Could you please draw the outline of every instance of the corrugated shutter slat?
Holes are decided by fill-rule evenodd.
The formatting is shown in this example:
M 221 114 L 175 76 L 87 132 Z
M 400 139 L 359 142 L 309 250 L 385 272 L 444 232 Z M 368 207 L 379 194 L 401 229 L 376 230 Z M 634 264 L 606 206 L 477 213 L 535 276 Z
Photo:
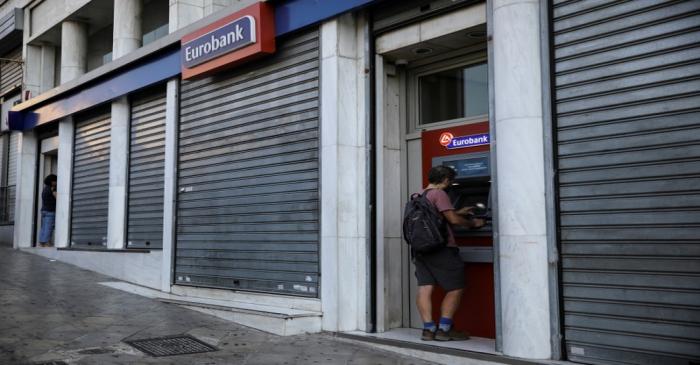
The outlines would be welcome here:
M 179 138 L 177 236 L 175 275 L 177 284 L 269 292 L 314 297 L 318 297 L 319 263 L 319 171 L 319 127 L 319 40 L 317 31 L 309 31 L 279 43 L 277 54 L 249 67 L 182 84 Z
M 102 246 L 106 245 L 108 220 L 109 174 L 110 134 L 110 113 L 105 113 L 100 115 L 88 117 L 77 121 L 75 128 L 72 195 L 71 214 L 71 245 L 83 245 Z
M 630 1 L 563 1 L 554 6 L 555 107 L 556 114 L 564 333 L 567 355 L 570 360 L 594 364 L 687 364 L 700 358 L 700 185 L 700 1 Z
M 22 78 L 22 63 L 2 60 L 0 63 L 0 95 L 2 95 L 16 87 L 21 86 Z M 21 46 L 4 55 L 0 56 L 2 58 L 19 61 L 21 61 Z
M 166 100 L 165 91 L 159 91 L 147 96 L 141 96 L 132 101 L 131 116 L 129 166 L 129 179 L 127 237 L 127 248 L 162 248 L 163 216 L 164 165 L 165 147 L 165 112 Z

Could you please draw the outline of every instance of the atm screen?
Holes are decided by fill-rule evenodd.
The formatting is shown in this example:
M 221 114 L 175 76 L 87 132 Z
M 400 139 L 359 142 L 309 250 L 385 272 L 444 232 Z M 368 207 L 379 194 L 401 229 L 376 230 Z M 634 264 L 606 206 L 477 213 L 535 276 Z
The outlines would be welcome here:
M 489 156 L 479 156 L 477 157 L 473 157 L 456 160 L 447 160 L 442 162 L 442 166 L 448 166 L 454 169 L 457 173 L 456 179 L 480 177 L 487 177 L 490 175 Z
M 486 153 L 475 153 L 447 156 L 442 156 L 433 158 L 433 166 L 441 165 L 453 168 L 457 173 L 454 183 L 447 191 L 450 198 L 455 209 L 459 209 L 463 207 L 474 207 L 478 202 L 487 206 L 487 211 L 476 214 L 488 214 L 488 208 L 490 205 L 490 167 L 489 155 L 487 151 Z M 477 230 L 473 230 L 458 228 L 454 230 L 456 236 L 470 236 L 490 234 L 491 230 L 490 222 L 484 227 Z

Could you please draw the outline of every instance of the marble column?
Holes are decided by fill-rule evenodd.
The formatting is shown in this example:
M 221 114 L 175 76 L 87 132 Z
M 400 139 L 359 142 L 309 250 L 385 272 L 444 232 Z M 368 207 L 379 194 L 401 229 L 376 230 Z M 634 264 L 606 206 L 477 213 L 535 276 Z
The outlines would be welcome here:
M 126 226 L 128 175 L 128 167 L 130 112 L 130 104 L 127 96 L 123 96 L 112 100 L 111 117 L 110 164 L 109 173 L 109 193 L 107 247 L 111 249 L 122 249 L 126 247 Z M 114 2 L 113 59 L 117 59 L 139 48 L 142 40 L 141 27 L 142 0 L 120 0 Z
M 502 350 L 505 355 L 516 357 L 536 359 L 547 359 L 551 357 L 546 210 L 545 198 L 544 145 L 539 16 L 540 12 L 538 0 L 493 0 L 493 55 L 495 107 L 495 140 L 497 172 L 498 228 L 502 317 Z
M 113 60 L 125 55 L 141 47 L 142 39 L 142 0 L 120 0 L 114 2 L 113 48 L 112 50 Z
M 45 44 L 41 46 L 41 64 L 40 89 L 42 93 L 51 89 L 55 87 L 55 73 L 56 51 L 55 47 L 51 45 Z
M 24 79 L 25 81 L 25 89 L 29 91 L 32 98 L 54 87 L 55 75 L 55 70 L 56 50 L 54 46 L 46 44 L 36 45 L 27 44 L 26 49 L 26 62 Z
M 363 19 L 347 14 L 322 24 L 321 29 L 321 174 L 321 258 L 323 329 L 333 331 L 365 330 L 368 290 L 367 192 L 368 181 L 366 164 L 368 159 L 365 90 L 364 54 Z
M 70 243 L 71 196 L 73 159 L 74 141 L 74 123 L 72 117 L 67 117 L 59 122 L 59 138 L 57 176 L 56 220 L 55 225 L 55 247 L 68 247 Z
M 62 23 L 61 48 L 61 66 L 60 83 L 62 84 L 72 80 L 84 74 L 87 68 L 87 24 L 80 22 L 67 20 Z
M 166 88 L 165 143 L 164 182 L 163 231 L 163 237 L 161 278 L 162 278 L 161 290 L 165 292 L 170 292 L 173 274 L 173 266 L 175 239 L 174 231 L 175 227 L 175 205 L 177 181 L 177 143 L 179 116 L 179 80 L 175 79 L 168 81 Z
M 110 163 L 109 172 L 109 193 L 107 247 L 110 249 L 121 249 L 125 248 L 126 242 L 126 225 L 127 191 L 128 183 L 127 178 L 129 143 L 130 108 L 128 97 L 124 96 L 112 100 L 111 117 Z
M 233 0 L 204 0 L 204 12 L 205 16 L 211 14 L 212 14 L 232 4 Z M 241 2 L 240 0 L 236 2 Z
M 26 52 L 24 72 L 24 89 L 30 93 L 31 97 L 35 97 L 41 93 L 41 71 L 42 67 L 41 56 L 41 46 L 27 44 L 25 48 Z
M 170 0 L 169 9 L 169 34 L 188 25 L 204 17 L 204 0 Z
M 33 221 L 34 217 L 34 209 L 36 197 L 36 184 L 37 176 L 36 162 L 39 156 L 38 140 L 34 131 L 30 131 L 21 132 L 18 149 L 17 174 L 16 188 L 14 236 L 13 244 L 14 248 L 32 247 L 33 243 L 34 229 L 35 225 Z

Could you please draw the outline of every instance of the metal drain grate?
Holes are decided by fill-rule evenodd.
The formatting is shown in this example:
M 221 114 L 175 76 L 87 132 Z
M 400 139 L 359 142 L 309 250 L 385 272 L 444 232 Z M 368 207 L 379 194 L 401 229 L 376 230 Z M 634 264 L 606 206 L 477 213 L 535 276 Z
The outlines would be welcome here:
M 175 335 L 156 338 L 133 340 L 124 342 L 151 356 L 158 357 L 200 353 L 218 351 L 218 349 L 201 341 L 194 337 L 189 335 Z

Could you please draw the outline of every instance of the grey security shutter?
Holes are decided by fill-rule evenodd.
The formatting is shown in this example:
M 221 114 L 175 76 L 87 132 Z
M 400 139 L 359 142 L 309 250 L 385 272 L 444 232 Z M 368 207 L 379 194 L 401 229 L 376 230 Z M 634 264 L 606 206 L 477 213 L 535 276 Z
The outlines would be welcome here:
M 592 364 L 689 364 L 700 360 L 700 1 L 611 1 L 554 1 L 553 16 L 554 70 L 558 164 L 562 283 L 566 351 L 569 359 Z
M 22 78 L 22 64 L 18 61 L 21 61 L 21 46 L 4 55 L 0 56 L 0 58 L 4 58 L 4 60 L 0 60 L 0 96 L 17 87 L 21 86 Z
M 279 42 L 276 55 L 241 68 L 192 82 L 183 82 L 181 93 L 181 115 L 179 135 L 177 238 L 175 277 L 177 284 L 241 289 L 316 297 L 318 293 L 319 263 L 319 132 L 318 128 L 319 102 L 319 48 L 318 32 L 314 30 Z
M 108 212 L 109 177 L 110 133 L 110 116 L 109 112 L 76 117 L 74 149 L 71 219 L 71 245 L 106 245 Z
M 127 240 L 129 248 L 162 248 L 163 214 L 164 162 L 165 149 L 164 145 L 165 135 L 165 90 L 156 90 L 145 96 L 138 96 L 132 100 L 131 114 L 129 167 L 128 216 Z
M 17 171 L 19 152 L 18 150 L 19 146 L 20 132 L 11 132 L 9 140 L 7 180 L 6 203 L 7 222 L 14 222 L 16 191 Z

